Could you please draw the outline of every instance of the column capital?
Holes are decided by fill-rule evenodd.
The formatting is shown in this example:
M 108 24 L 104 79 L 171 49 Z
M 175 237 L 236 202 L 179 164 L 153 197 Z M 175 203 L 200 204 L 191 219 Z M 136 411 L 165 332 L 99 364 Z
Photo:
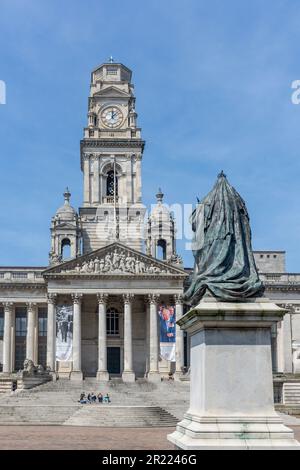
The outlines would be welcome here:
M 175 294 L 174 297 L 175 304 L 183 304 L 183 294 Z
M 80 304 L 82 301 L 83 294 L 81 293 L 72 293 L 71 296 L 74 304 Z
M 57 298 L 57 294 L 55 293 L 48 293 L 47 296 L 48 303 L 51 304 L 55 305 L 56 303 Z
M 97 296 L 98 303 L 99 305 L 106 304 L 108 300 L 108 294 L 104 293 L 98 293 Z
M 124 294 L 122 295 L 124 303 L 125 304 L 129 304 L 133 301 L 134 297 L 134 294 Z
M 27 302 L 26 305 L 27 309 L 32 311 L 36 309 L 37 307 L 37 303 L 35 302 Z
M 147 299 L 150 305 L 153 304 L 157 304 L 159 302 L 160 296 L 159 294 L 148 294 L 148 295 Z
M 12 302 L 5 302 L 3 303 L 4 309 L 5 311 L 12 312 L 14 307 L 14 303 Z

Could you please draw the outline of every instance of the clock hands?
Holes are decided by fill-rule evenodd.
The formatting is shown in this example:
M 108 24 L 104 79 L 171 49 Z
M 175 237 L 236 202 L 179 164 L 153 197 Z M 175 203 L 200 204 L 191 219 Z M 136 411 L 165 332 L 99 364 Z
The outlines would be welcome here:
M 109 120 L 115 120 L 115 119 L 117 115 L 117 114 L 116 112 L 112 110 L 112 112 L 111 110 L 108 114 Z
M 114 108 L 106 109 L 102 116 L 103 119 L 109 127 L 113 127 L 118 126 L 122 119 L 122 114 L 119 109 Z

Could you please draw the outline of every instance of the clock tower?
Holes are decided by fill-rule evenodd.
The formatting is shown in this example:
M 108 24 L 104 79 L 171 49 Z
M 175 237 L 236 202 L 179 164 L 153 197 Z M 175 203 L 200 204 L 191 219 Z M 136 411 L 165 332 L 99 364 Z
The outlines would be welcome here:
M 84 185 L 83 205 L 80 209 L 80 215 L 82 222 L 83 254 L 100 248 L 117 240 L 139 251 L 143 251 L 145 209 L 142 203 L 141 163 L 145 144 L 141 137 L 141 130 L 137 125 L 137 114 L 135 108 L 134 86 L 131 81 L 132 73 L 127 67 L 120 63 L 115 63 L 112 59 L 93 70 L 91 77 L 90 93 L 88 101 L 88 124 L 84 131 L 84 137 L 81 143 L 81 169 L 83 173 Z

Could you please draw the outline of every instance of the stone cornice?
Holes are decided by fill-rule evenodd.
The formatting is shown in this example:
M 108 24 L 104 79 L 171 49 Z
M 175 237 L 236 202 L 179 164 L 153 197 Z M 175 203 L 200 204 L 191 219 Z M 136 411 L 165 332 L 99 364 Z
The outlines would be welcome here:
M 300 283 L 291 283 L 279 284 L 263 282 L 266 289 L 266 291 L 284 291 L 282 292 L 291 291 L 296 291 L 296 292 L 300 291 Z
M 45 290 L 48 288 L 47 287 L 46 283 L 32 284 L 34 283 L 21 283 L 10 281 L 12 282 L 7 281 L 9 282 L 1 283 L 0 284 L 0 290 L 3 289 L 3 290 L 8 289 L 16 289 L 31 290 L 36 289 Z
M 144 150 L 145 145 L 145 141 L 141 139 L 89 139 L 85 139 L 80 142 L 81 151 L 84 148 L 94 149 L 95 148 L 116 148 L 114 147 L 122 148 L 126 148 L 131 147 L 138 148 Z
M 83 280 L 96 279 L 108 280 L 121 279 L 133 280 L 154 279 L 184 279 L 185 275 L 169 273 L 149 274 L 147 273 L 135 275 L 133 274 L 102 274 L 82 273 L 78 274 L 72 273 L 52 273 L 50 274 L 44 274 L 45 279 L 79 279 Z

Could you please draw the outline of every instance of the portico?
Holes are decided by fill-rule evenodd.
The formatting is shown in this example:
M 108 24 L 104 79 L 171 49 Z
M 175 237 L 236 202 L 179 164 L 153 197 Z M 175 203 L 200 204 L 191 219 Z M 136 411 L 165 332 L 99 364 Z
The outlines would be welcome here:
M 186 273 L 181 269 L 157 260 L 118 243 L 114 243 L 108 246 L 70 262 L 63 263 L 45 271 L 44 276 L 48 286 L 48 326 L 47 349 L 47 367 L 61 375 L 69 375 L 71 379 L 80 380 L 85 376 L 96 376 L 100 380 L 106 381 L 112 376 L 121 376 L 125 382 L 135 381 L 136 377 L 146 377 L 150 380 L 160 380 L 161 370 L 159 344 L 158 304 L 176 305 L 179 315 L 182 316 L 182 286 Z M 58 362 L 53 360 L 57 333 L 53 320 L 53 313 L 57 306 L 73 305 L 73 352 L 72 361 Z M 183 337 L 180 331 L 177 338 L 177 365 L 173 364 L 177 374 L 181 374 L 184 358 Z M 122 259 L 134 259 L 135 273 L 122 266 Z

